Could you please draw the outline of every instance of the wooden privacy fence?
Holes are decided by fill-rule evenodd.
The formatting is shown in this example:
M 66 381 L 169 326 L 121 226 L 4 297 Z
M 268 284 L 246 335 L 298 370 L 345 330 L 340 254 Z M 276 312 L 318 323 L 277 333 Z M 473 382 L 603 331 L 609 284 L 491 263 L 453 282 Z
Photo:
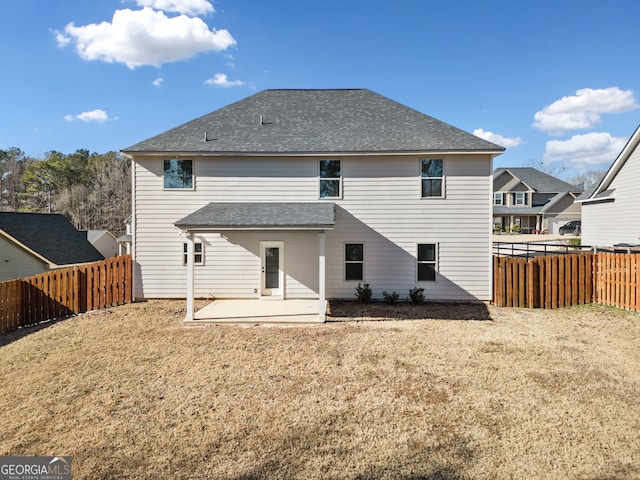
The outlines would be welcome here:
M 91 310 L 130 303 L 132 299 L 132 259 L 130 254 L 75 267 L 55 270 L 30 277 L 0 283 L 0 334 L 22 327 L 34 325 L 48 320 L 66 317 Z
M 551 309 L 596 302 L 628 309 L 640 310 L 640 255 L 602 252 L 528 258 L 494 257 L 494 302 L 496 306 L 515 307 L 542 308 Z

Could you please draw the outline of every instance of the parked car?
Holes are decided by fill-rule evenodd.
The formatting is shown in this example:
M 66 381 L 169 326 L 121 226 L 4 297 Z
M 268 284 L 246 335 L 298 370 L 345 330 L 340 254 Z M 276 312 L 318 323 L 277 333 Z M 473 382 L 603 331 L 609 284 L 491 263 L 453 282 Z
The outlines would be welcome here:
M 571 221 L 560 227 L 559 231 L 560 235 L 568 234 L 579 235 L 581 234 L 581 220 L 575 220 Z

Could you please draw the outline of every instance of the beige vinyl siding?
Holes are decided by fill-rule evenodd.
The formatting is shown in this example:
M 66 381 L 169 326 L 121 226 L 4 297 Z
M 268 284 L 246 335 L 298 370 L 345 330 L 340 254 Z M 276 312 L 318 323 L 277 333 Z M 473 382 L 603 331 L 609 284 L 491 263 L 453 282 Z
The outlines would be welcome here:
M 344 243 L 360 242 L 365 244 L 365 281 L 371 284 L 377 298 L 383 290 L 396 291 L 406 298 L 411 287 L 423 286 L 428 299 L 490 299 L 491 158 L 487 155 L 444 155 L 430 156 L 444 159 L 445 198 L 421 198 L 420 159 L 427 156 L 408 155 L 383 157 L 342 157 L 343 194 L 341 199 L 319 200 L 318 195 L 318 157 L 278 158 L 194 158 L 195 190 L 162 191 L 162 157 L 136 160 L 136 260 L 141 268 L 136 289 L 146 297 L 184 297 L 186 280 L 181 254 L 184 239 L 172 223 L 210 202 L 240 201 L 247 202 L 282 202 L 329 201 L 338 205 L 335 229 L 327 232 L 327 297 L 332 298 L 354 298 L 356 282 L 345 282 L 344 277 Z M 318 232 L 227 232 L 222 239 L 218 233 L 198 237 L 205 245 L 205 266 L 195 266 L 195 296 L 240 297 L 260 296 L 260 264 L 259 241 L 280 240 L 285 242 L 286 297 L 291 298 L 315 298 L 318 291 Z M 416 282 L 416 251 L 418 242 L 438 244 L 438 282 Z
M 19 278 L 23 278 L 39 274 L 49 270 L 48 264 L 43 262 L 25 250 L 17 246 L 12 242 L 1 236 L 0 237 L 0 282 Z
M 615 202 L 593 203 L 582 203 L 582 244 L 596 246 L 611 246 L 618 243 L 625 243 L 636 244 L 640 243 L 640 225 L 637 220 L 640 207 L 640 191 L 638 179 L 640 179 L 640 148 L 636 148 L 616 175 L 608 189 L 615 189 L 613 195 Z

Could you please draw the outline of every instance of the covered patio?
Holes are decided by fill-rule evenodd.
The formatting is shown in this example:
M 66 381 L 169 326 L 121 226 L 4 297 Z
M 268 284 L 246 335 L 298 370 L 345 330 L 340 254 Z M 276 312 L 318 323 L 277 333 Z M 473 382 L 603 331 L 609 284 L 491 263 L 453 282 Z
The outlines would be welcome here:
M 195 312 L 193 320 L 185 320 L 184 324 L 188 326 L 226 324 L 246 324 L 267 323 L 284 324 L 321 323 L 325 320 L 319 309 L 318 300 L 312 299 L 269 300 L 257 299 L 223 299 L 213 301 L 201 309 Z M 326 301 L 324 309 L 326 312 Z
M 324 322 L 326 314 L 326 275 L 325 254 L 326 230 L 334 229 L 335 221 L 335 204 L 331 203 L 210 203 L 173 224 L 180 229 L 187 239 L 186 291 L 187 311 L 184 324 L 223 323 L 283 323 Z M 195 288 L 194 256 L 196 235 L 211 233 L 231 235 L 231 232 L 257 232 L 260 240 L 260 271 L 257 264 L 253 275 L 260 278 L 260 287 L 254 290 L 256 296 L 232 299 L 217 299 L 198 312 L 194 312 Z M 286 284 L 287 270 L 295 266 L 283 262 L 285 242 L 266 238 L 274 232 L 279 232 L 284 239 L 288 232 L 317 232 L 317 299 L 289 298 Z M 303 267 L 310 258 L 294 258 L 294 262 Z M 215 285 L 211 285 L 212 293 L 216 298 Z M 315 288 L 303 297 L 315 293 Z

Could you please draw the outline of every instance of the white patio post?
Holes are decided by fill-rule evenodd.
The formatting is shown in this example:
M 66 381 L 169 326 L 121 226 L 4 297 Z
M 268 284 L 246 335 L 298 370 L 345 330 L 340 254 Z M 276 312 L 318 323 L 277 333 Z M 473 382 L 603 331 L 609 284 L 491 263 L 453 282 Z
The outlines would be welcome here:
M 186 235 L 187 241 L 187 266 L 186 279 L 187 283 L 186 287 L 186 314 L 185 321 L 190 321 L 194 320 L 194 234 L 188 231 Z
M 326 235 L 325 231 L 320 231 L 319 234 L 319 317 L 320 321 L 325 322 L 326 318 L 326 270 L 325 259 L 326 255 L 325 239 Z

